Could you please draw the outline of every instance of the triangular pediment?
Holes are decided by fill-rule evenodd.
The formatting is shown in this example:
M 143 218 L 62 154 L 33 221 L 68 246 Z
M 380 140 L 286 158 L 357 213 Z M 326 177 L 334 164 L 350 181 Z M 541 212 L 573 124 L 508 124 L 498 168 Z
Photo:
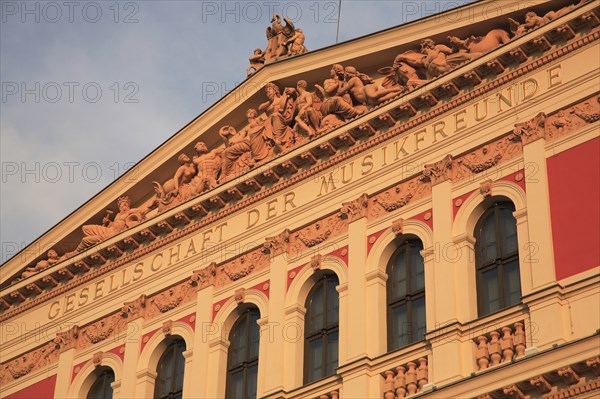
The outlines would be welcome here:
M 499 7 L 492 1 L 483 1 L 340 44 L 268 64 L 179 131 L 120 178 L 2 266 L 2 298 L 17 290 L 27 293 L 26 286 L 48 276 L 60 282 L 58 270 L 66 270 L 70 277 L 110 263 L 160 237 L 185 233 L 185 227 L 229 209 L 241 209 L 245 200 L 257 199 L 257 194 L 268 196 L 267 189 L 286 179 L 303 179 L 300 173 L 325 164 L 328 158 L 339 152 L 348 152 L 382 134 L 414 122 L 410 129 L 418 125 L 420 116 L 438 107 L 442 116 L 455 96 L 470 93 L 476 98 L 478 87 L 538 58 L 547 51 L 561 47 L 577 36 L 585 36 L 596 29 L 599 17 L 592 2 L 584 3 L 569 0 L 537 1 L 534 7 L 523 8 L 519 2 L 504 3 Z M 379 91 L 391 80 L 385 74 L 395 70 L 394 62 L 399 54 L 406 54 L 403 62 L 417 72 L 418 79 L 406 78 L 397 84 L 397 93 L 388 97 L 364 93 L 371 102 L 366 104 L 351 103 L 351 108 L 361 109 L 355 116 L 329 111 L 340 121 L 311 133 L 297 128 L 298 104 L 287 117 L 281 110 L 286 126 L 273 137 L 273 124 L 282 123 L 272 119 L 273 110 L 262 111 L 261 104 L 269 102 L 265 89 L 271 82 L 284 94 L 287 88 L 296 88 L 298 80 L 306 80 L 309 92 L 319 93 L 335 64 L 351 67 L 372 78 Z M 207 175 L 215 173 L 215 182 L 196 179 L 195 188 L 182 188 L 176 193 L 167 184 L 176 177 L 179 155 L 186 154 L 190 159 L 196 154 L 195 145 L 202 141 L 210 152 L 219 149 L 221 161 L 205 159 L 203 166 Z M 266 135 L 268 154 L 260 157 L 243 147 L 237 153 L 225 144 L 221 133 L 224 126 L 230 126 L 238 133 L 247 129 L 250 135 L 262 134 L 248 126 L 247 111 L 251 108 L 259 110 L 259 124 L 271 123 L 271 132 Z M 113 229 L 110 233 L 96 233 L 101 238 L 80 244 L 95 232 L 82 226 L 102 226 L 109 210 L 109 225 L 118 213 L 117 200 L 124 196 L 129 197 L 132 207 L 145 210 L 125 222 L 127 228 Z M 446 59 L 454 57 L 453 63 L 439 66 L 448 70 L 440 72 L 428 60 L 423 65 L 421 45 L 424 39 L 431 39 L 435 45 L 444 45 L 448 50 L 439 49 Z M 250 158 L 247 169 L 236 169 L 226 178 L 223 174 L 223 159 L 227 154 L 240 163 L 241 153 Z M 474 51 L 468 42 L 454 43 L 448 36 L 464 39 L 477 35 L 490 42 L 482 46 L 485 51 Z M 532 11 L 541 16 L 560 11 L 536 25 L 519 29 L 509 18 L 525 27 L 527 13 Z M 46 251 L 51 248 L 57 249 L 59 258 L 48 264 Z M 34 273 L 10 286 L 28 268 L 34 269 L 45 260 Z M 20 303 L 7 301 L 7 305 Z

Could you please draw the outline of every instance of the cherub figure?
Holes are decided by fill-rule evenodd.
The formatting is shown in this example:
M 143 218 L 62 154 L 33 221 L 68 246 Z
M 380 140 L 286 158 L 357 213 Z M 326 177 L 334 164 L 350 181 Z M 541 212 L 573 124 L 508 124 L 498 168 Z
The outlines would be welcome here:
M 256 48 L 258 49 L 255 49 L 253 54 L 249 59 L 250 65 L 247 69 L 247 75 L 249 76 L 263 67 L 265 63 L 265 52 L 263 52 L 260 48 Z M 251 70 L 254 69 L 254 71 Z
M 286 41 L 286 43 L 289 47 L 288 51 L 290 55 L 298 55 L 306 53 L 308 51 L 304 45 L 305 37 L 301 28 L 296 29 L 294 34 L 291 38 Z

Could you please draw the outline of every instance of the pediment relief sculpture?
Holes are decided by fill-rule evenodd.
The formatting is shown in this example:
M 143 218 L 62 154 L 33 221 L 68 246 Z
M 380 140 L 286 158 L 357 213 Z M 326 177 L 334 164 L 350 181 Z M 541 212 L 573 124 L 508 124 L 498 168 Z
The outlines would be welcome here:
M 26 278 L 94 246 L 145 220 L 150 212 L 159 214 L 242 174 L 332 129 L 339 127 L 373 108 L 419 87 L 472 59 L 487 53 L 513 39 L 504 29 L 493 28 L 486 35 L 463 38 L 449 36 L 447 43 L 437 43 L 429 38 L 421 40 L 420 47 L 403 51 L 392 60 L 392 65 L 377 69 L 383 76 L 379 79 L 359 71 L 352 65 L 333 64 L 329 76 L 324 78 L 322 85 L 299 80 L 295 87 L 281 88 L 274 83 L 266 83 L 264 91 L 265 100 L 257 109 L 249 108 L 247 112 L 247 123 L 239 132 L 230 125 L 221 126 L 219 133 L 224 143 L 211 149 L 202 141 L 195 144 L 196 155 L 179 154 L 179 165 L 169 180 L 162 182 L 153 182 L 155 196 L 138 207 L 132 208 L 127 196 L 117 199 L 118 212 L 108 210 L 101 224 L 82 225 L 83 237 L 75 250 L 60 256 L 55 252 L 49 252 L 47 259 L 26 267 L 21 273 L 21 278 Z M 275 15 L 269 28 L 269 43 L 266 50 L 255 53 L 257 64 L 262 57 L 267 62 L 303 52 L 303 33 L 288 20 Z M 566 131 L 581 120 L 590 123 L 600 118 L 597 105 L 587 103 L 555 118 L 544 127 L 546 133 L 540 133 L 541 126 L 523 125 L 515 127 L 514 138 L 524 142 L 532 140 L 535 135 Z M 491 148 L 489 153 L 478 156 L 477 161 L 464 158 L 461 165 L 449 162 L 428 166 L 421 177 L 423 182 L 438 182 L 463 171 L 465 167 L 476 173 L 499 161 L 502 152 Z M 513 30 L 513 38 L 556 19 L 584 3 L 583 1 L 547 13 L 540 19 L 532 12 L 528 13 L 523 24 Z M 337 150 L 328 143 L 323 143 L 323 154 L 332 155 Z M 388 128 L 398 122 L 392 118 L 388 118 Z M 230 198 L 240 199 L 240 192 Z M 221 201 L 220 207 L 225 206 L 227 201 Z M 452 96 L 460 91 L 455 87 Z M 366 123 L 360 126 L 368 126 L 376 134 L 371 126 Z M 148 229 L 147 234 L 157 235 Z M 154 190 L 147 188 L 149 195 Z M 409 118 L 417 113 L 413 110 Z

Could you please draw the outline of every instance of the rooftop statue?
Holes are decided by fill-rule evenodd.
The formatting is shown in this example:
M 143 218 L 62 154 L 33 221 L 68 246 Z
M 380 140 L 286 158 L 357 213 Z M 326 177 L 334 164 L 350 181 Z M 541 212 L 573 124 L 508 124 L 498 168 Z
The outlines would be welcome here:
M 296 29 L 292 21 L 287 18 L 283 18 L 284 25 L 280 14 L 274 14 L 271 20 L 272 25 L 266 28 L 267 46 L 263 52 L 260 48 L 255 49 L 253 54 L 249 59 L 250 65 L 247 69 L 248 76 L 262 68 L 265 64 L 291 56 L 303 54 L 307 52 L 307 48 L 304 46 L 305 36 L 302 29 Z

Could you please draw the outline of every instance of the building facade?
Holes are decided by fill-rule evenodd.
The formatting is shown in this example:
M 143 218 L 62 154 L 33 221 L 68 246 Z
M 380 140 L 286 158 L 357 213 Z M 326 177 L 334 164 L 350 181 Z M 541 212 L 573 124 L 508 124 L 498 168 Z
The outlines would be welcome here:
M 236 89 L 181 130 L 122 177 L 2 267 L 0 368 L 1 398 L 405 398 L 594 398 L 600 394 L 600 215 L 599 60 L 600 12 L 597 1 L 539 0 L 523 3 L 483 1 L 321 50 L 299 55 L 297 37 L 275 20 L 266 53 L 270 60 Z

